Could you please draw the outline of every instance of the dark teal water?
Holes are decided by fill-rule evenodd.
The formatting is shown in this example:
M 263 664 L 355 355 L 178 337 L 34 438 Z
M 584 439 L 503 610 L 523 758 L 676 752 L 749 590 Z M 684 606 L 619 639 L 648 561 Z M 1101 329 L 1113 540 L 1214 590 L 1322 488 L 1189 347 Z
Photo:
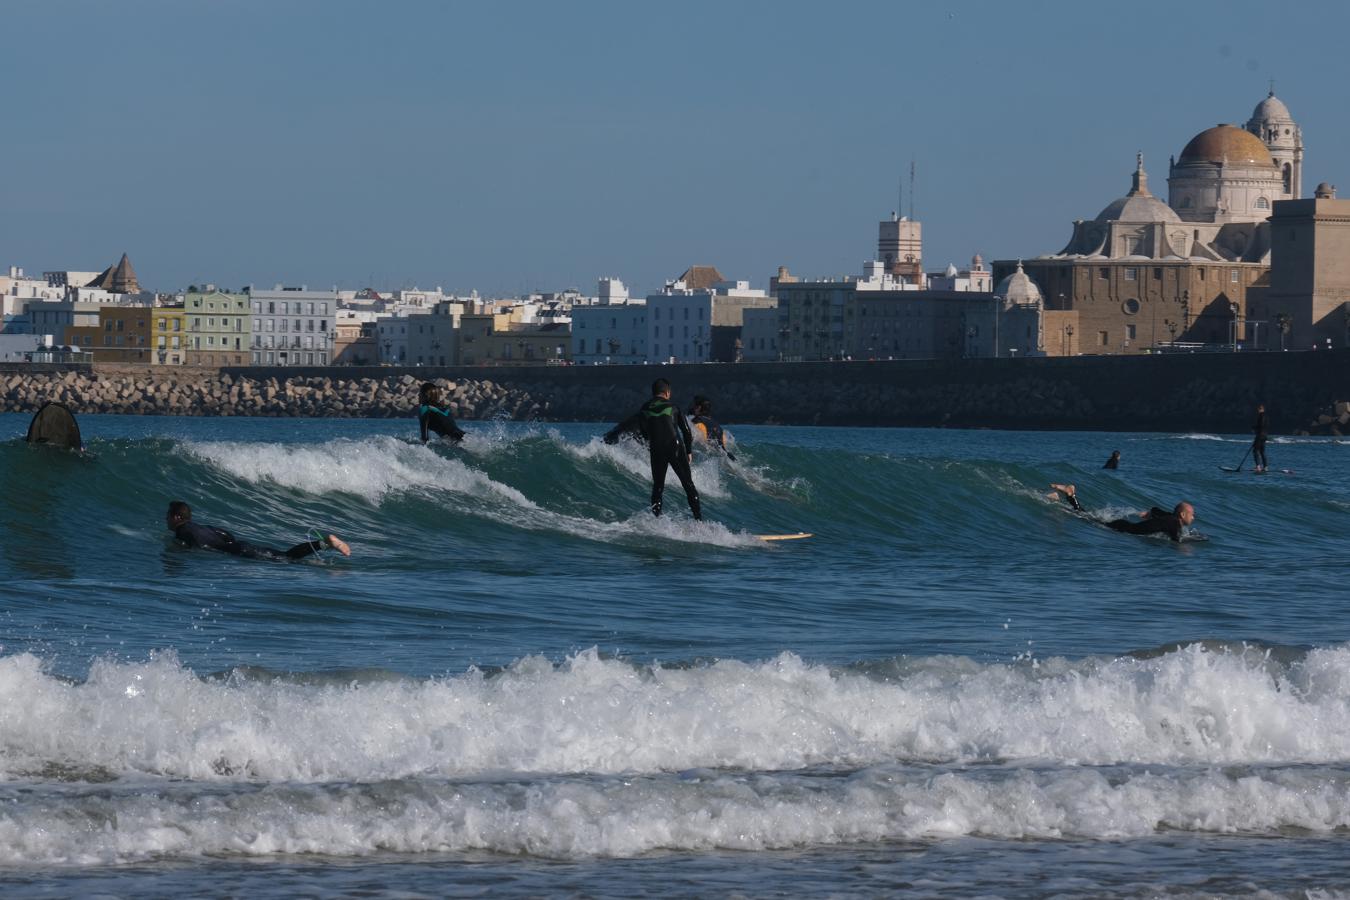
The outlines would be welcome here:
M 1303 895 L 1350 886 L 1350 627 L 1345 588 L 1348 447 L 1328 440 L 1277 439 L 1271 463 L 1291 474 L 1223 474 L 1247 449 L 1243 437 L 736 427 L 738 464 L 702 459 L 695 471 L 710 522 L 691 523 L 676 484 L 661 521 L 645 514 L 646 460 L 639 449 L 601 445 L 598 427 L 472 423 L 465 448 L 420 447 L 404 422 L 83 417 L 91 460 L 23 445 L 26 417 L 0 415 L 0 878 L 14 895 L 584 893 L 597 895 L 810 892 L 999 896 Z M 315 528 L 339 532 L 355 552 L 299 564 L 252 562 L 172 546 L 162 522 L 168 499 L 252 541 L 284 548 Z M 1049 481 L 1073 481 L 1100 518 L 1187 498 L 1199 511 L 1193 536 L 1181 544 L 1114 533 L 1044 497 Z M 801 530 L 817 537 L 771 546 L 753 534 Z M 1124 452 L 1120 472 L 1098 468 L 1113 448 Z

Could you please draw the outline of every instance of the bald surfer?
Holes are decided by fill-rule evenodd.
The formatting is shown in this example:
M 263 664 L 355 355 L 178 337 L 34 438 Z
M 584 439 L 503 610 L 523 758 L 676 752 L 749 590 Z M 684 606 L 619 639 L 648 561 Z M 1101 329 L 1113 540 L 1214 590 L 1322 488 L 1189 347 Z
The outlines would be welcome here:
M 1120 532 L 1140 535 L 1165 534 L 1175 542 L 1180 542 L 1185 529 L 1195 521 L 1194 505 L 1182 500 L 1169 512 L 1157 507 L 1139 513 L 1138 521 L 1125 518 L 1104 522 L 1107 527 Z M 1077 513 L 1085 512 L 1076 495 L 1075 484 L 1050 484 L 1052 499 L 1061 497 Z
M 443 407 L 441 388 L 433 382 L 426 382 L 421 385 L 419 392 L 419 409 L 418 416 L 421 440 L 424 444 L 428 442 L 430 433 L 434 433 L 458 443 L 465 437 L 465 432 L 458 427 L 448 410 Z
M 193 522 L 191 507 L 184 501 L 171 501 L 166 512 L 166 526 L 174 535 L 175 540 L 186 547 L 210 549 L 245 558 L 281 561 L 294 561 L 306 558 L 331 547 L 346 557 L 351 555 L 350 546 L 333 533 L 294 546 L 287 550 L 259 547 L 238 539 L 225 529 Z
M 671 400 L 671 385 L 666 379 L 660 378 L 652 383 L 652 397 L 633 415 L 618 424 L 604 436 L 604 441 L 612 445 L 625 435 L 637 436 L 648 446 L 652 476 L 651 509 L 654 516 L 661 516 L 664 486 L 668 468 L 674 470 L 684 489 L 694 519 L 701 520 L 701 501 L 691 473 L 692 451 L 692 432 L 684 413 Z

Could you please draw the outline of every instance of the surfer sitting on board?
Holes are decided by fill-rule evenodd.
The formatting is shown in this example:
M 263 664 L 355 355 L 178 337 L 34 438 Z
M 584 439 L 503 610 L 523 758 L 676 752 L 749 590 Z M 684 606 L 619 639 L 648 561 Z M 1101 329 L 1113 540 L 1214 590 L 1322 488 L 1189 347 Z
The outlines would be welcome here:
M 419 393 L 419 409 L 418 416 L 422 443 L 429 441 L 429 431 L 456 442 L 462 441 L 466 433 L 458 427 L 450 414 L 442 405 L 441 389 L 433 382 L 422 383 Z
M 710 399 L 703 395 L 696 395 L 690 408 L 689 414 L 694 436 L 708 445 L 724 453 L 728 459 L 735 461 L 736 457 L 726 448 L 726 434 L 723 428 L 711 415 L 712 404 Z
M 1118 469 L 1121 455 L 1119 450 L 1114 450 L 1102 467 L 1104 469 L 1114 470 Z
M 692 459 L 692 433 L 685 415 L 671 400 L 671 389 L 668 381 L 661 377 L 652 384 L 652 398 L 644 404 L 637 413 L 615 426 L 604 438 L 605 442 L 612 444 L 625 434 L 639 435 L 649 448 L 652 475 L 651 510 L 654 516 L 661 515 L 665 480 L 668 468 L 673 468 L 683 487 L 694 519 L 702 519 L 699 494 L 694 484 L 690 466 Z
M 183 501 L 171 501 L 166 514 L 166 524 L 178 542 L 188 547 L 211 549 L 251 559 L 282 560 L 300 560 L 317 553 L 328 546 L 336 549 L 344 556 L 351 556 L 348 544 L 332 533 L 311 541 L 304 542 L 284 551 L 255 546 L 237 539 L 229 532 L 223 529 L 193 522 L 191 507 Z
M 1139 513 L 1140 520 L 1119 519 L 1103 523 L 1109 528 L 1126 533 L 1144 535 L 1164 533 L 1173 541 L 1180 543 L 1184 528 L 1190 526 L 1195 518 L 1194 507 L 1189 502 L 1183 501 L 1177 504 L 1171 513 L 1157 507 Z M 1052 491 L 1051 498 L 1062 496 L 1075 512 L 1084 512 L 1083 508 L 1076 496 L 1076 487 L 1071 484 L 1051 484 Z

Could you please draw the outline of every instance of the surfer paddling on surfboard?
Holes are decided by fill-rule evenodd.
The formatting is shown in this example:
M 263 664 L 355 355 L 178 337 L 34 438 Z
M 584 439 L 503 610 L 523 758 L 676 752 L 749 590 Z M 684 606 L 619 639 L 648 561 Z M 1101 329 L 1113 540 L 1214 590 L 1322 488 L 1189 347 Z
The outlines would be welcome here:
M 314 539 L 294 546 L 287 550 L 279 550 L 255 546 L 239 539 L 224 529 L 194 522 L 190 506 L 182 501 L 171 501 L 166 514 L 166 525 L 174 534 L 175 540 L 186 547 L 210 549 L 246 558 L 282 561 L 294 561 L 306 558 L 330 547 L 347 556 L 352 555 L 348 544 L 334 534 L 320 535 Z
M 1127 518 L 1104 522 L 1107 527 L 1120 532 L 1145 535 L 1164 533 L 1175 542 L 1180 542 L 1185 529 L 1195 521 L 1195 509 L 1189 502 L 1183 501 L 1177 504 L 1171 512 L 1155 507 L 1139 513 L 1139 522 Z M 1061 496 L 1075 512 L 1085 512 L 1076 495 L 1076 487 L 1072 484 L 1051 484 L 1051 498 L 1055 499 Z

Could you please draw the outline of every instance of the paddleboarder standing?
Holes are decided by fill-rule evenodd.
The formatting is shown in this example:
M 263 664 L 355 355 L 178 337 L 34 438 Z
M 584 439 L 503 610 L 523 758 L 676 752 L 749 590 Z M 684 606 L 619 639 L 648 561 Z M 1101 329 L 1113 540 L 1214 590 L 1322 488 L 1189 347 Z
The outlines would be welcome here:
M 1267 460 L 1265 450 L 1267 438 L 1267 419 L 1264 404 L 1257 404 L 1257 416 L 1253 427 L 1254 439 L 1251 447 L 1251 451 L 1256 472 L 1261 473 L 1267 471 Z

